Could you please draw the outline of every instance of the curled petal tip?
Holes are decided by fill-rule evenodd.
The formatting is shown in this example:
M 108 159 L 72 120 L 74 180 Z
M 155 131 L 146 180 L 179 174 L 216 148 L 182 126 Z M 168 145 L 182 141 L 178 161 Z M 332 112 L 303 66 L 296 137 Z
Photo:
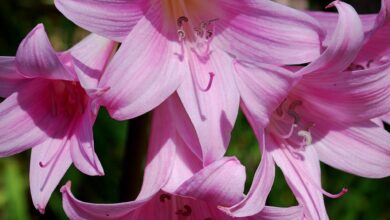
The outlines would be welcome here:
M 69 188 L 70 190 L 71 186 L 71 181 L 67 181 L 67 183 L 63 186 L 61 187 L 60 192 L 63 193 L 67 192 Z
M 337 0 L 335 1 L 334 1 L 329 4 L 324 8 L 326 9 L 330 9 L 328 8 L 336 7 L 334 6 L 340 2 L 341 1 Z

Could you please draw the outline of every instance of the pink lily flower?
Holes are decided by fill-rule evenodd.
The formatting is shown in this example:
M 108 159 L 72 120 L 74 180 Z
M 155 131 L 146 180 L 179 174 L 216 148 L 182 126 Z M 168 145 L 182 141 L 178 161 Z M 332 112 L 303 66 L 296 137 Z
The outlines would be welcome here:
M 336 6 L 339 12 L 339 16 L 329 41 L 328 47 L 318 59 L 307 66 L 298 70 L 295 74 L 303 77 L 297 80 L 291 89 L 286 89 L 282 93 L 286 94 L 284 99 L 279 99 L 280 105 L 272 112 L 265 112 L 258 107 L 264 100 L 264 93 L 255 83 L 238 85 L 241 93 L 246 92 L 248 96 L 243 96 L 242 105 L 244 112 L 262 145 L 262 161 L 256 173 L 251 189 L 246 197 L 241 203 L 225 209 L 236 216 L 244 216 L 254 210 L 254 204 L 259 201 L 265 202 L 263 198 L 268 194 L 272 186 L 274 171 L 274 161 L 281 168 L 289 185 L 297 199 L 304 209 L 304 216 L 308 219 L 328 219 L 323 200 L 323 194 L 334 199 L 346 193 L 346 189 L 335 195 L 328 193 L 322 189 L 320 175 L 320 161 L 347 172 L 366 177 L 375 178 L 390 176 L 390 135 L 370 120 L 390 111 L 390 62 L 385 63 L 365 70 L 346 70 L 370 42 L 365 43 L 363 27 L 359 17 L 351 6 L 339 1 L 334 1 L 330 6 Z M 271 120 L 264 123 L 264 114 L 269 114 Z M 381 19 L 387 13 L 380 13 L 377 20 Z
M 103 169 L 94 151 L 92 128 L 99 106 L 91 97 L 98 95 L 99 91 L 95 89 L 99 78 L 113 52 L 116 44 L 112 41 L 96 35 L 90 35 L 68 51 L 58 53 L 54 51 L 45 32 L 43 25 L 39 23 L 26 37 L 19 46 L 16 57 L 0 57 L 0 96 L 7 98 L 0 104 L 0 157 L 6 157 L 32 148 L 30 167 L 30 186 L 33 204 L 42 214 L 51 194 L 72 162 L 81 171 L 89 175 L 104 175 Z
M 236 59 L 280 65 L 310 62 L 320 55 L 322 31 L 315 20 L 303 13 L 285 6 L 266 0 L 257 1 L 247 0 L 213 0 L 209 1 L 187 0 L 141 1 L 110 0 L 102 1 L 80 0 L 55 0 L 56 6 L 66 17 L 87 30 L 123 43 L 98 84 L 100 88 L 111 88 L 101 96 L 100 103 L 108 108 L 112 117 L 121 120 L 135 117 L 155 108 L 176 90 L 194 125 L 202 147 L 203 161 L 208 164 L 223 157 L 230 139 L 230 134 L 238 113 L 240 96 L 236 85 L 234 64 Z M 259 71 L 266 73 L 267 68 Z M 264 80 L 264 84 L 273 83 Z
M 143 186 L 138 198 L 134 201 L 116 204 L 100 204 L 86 203 L 76 199 L 70 191 L 70 183 L 66 184 L 61 190 L 63 194 L 63 207 L 68 217 L 73 220 L 90 219 L 194 219 L 234 219 L 220 210 L 218 206 L 232 205 L 242 199 L 245 180 L 245 169 L 235 157 L 226 157 L 204 166 L 202 161 L 194 154 L 183 138 L 181 131 L 174 119 L 177 112 L 185 116 L 186 113 L 177 95 L 174 95 L 156 109 L 154 113 Z M 282 208 L 266 207 L 260 214 L 242 219 L 299 219 L 302 215 L 301 207 Z M 192 125 L 187 115 L 184 119 L 186 124 Z M 190 128 L 194 133 L 194 128 Z

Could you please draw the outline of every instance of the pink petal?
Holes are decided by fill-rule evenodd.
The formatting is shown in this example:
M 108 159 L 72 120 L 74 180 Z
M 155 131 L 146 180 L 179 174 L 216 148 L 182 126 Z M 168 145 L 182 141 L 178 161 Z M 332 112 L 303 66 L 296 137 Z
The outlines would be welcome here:
M 339 17 L 338 22 L 327 49 L 323 52 L 321 56 L 307 66 L 296 73 L 297 74 L 304 74 L 316 72 L 321 72 L 321 74 L 344 71 L 356 57 L 362 46 L 364 41 L 364 35 L 361 21 L 357 13 L 352 6 L 349 5 L 340 1 L 334 1 L 331 5 L 336 7 L 339 12 Z
M 49 139 L 43 143 L 37 146 L 32 149 L 30 164 L 30 188 L 33 202 L 35 207 L 43 214 L 45 210 L 46 205 L 52 193 L 67 170 L 71 164 L 72 161 L 70 153 L 70 145 L 69 140 L 65 138 L 66 139 Z
M 177 132 L 177 135 L 181 137 L 187 147 L 202 161 L 202 151 L 196 131 L 192 122 L 183 105 L 179 98 L 178 94 L 175 93 L 169 97 L 166 101 L 169 106 L 169 112 L 166 113 L 168 118 L 168 114 L 169 114 Z
M 259 143 L 262 147 L 262 158 L 260 163 L 257 169 L 250 189 L 246 197 L 239 202 L 230 207 L 221 208 L 230 215 L 235 217 L 239 217 L 250 216 L 255 215 L 262 211 L 265 206 L 266 200 L 268 195 L 271 190 L 274 179 L 275 171 L 275 165 L 270 153 L 267 148 L 264 147 L 268 145 L 267 140 L 263 140 Z M 251 118 L 247 119 L 253 122 Z
M 207 166 L 198 172 L 192 177 L 186 181 L 176 190 L 175 194 L 191 197 L 200 200 L 206 201 L 209 203 L 219 205 L 225 205 L 225 206 L 234 204 L 241 200 L 243 195 L 246 173 L 245 175 L 245 169 L 235 157 L 231 157 L 229 158 L 223 158 Z
M 94 119 L 91 113 L 90 107 L 88 107 L 75 126 L 75 133 L 73 137 L 72 136 L 71 154 L 74 165 L 82 172 L 88 175 L 97 175 L 101 176 L 105 174 L 104 173 L 102 166 L 94 150 L 93 132 L 92 129 Z
M 148 18 L 142 18 L 135 27 L 134 31 L 130 33 L 108 66 L 99 84 L 99 88 L 111 88 L 102 95 L 101 104 L 107 107 L 112 117 L 120 120 L 132 118 L 140 115 L 152 109 L 158 105 L 176 90 L 181 82 L 181 76 L 184 71 L 183 66 L 175 53 L 179 53 L 181 48 L 175 43 L 169 42 L 164 35 L 165 30 L 161 25 L 161 15 L 155 9 L 150 12 Z
M 23 82 L 25 82 L 25 77 L 19 73 L 18 72 L 16 68 L 15 59 L 14 57 L 0 57 L 0 97 L 7 97 L 19 89 L 19 87 L 23 85 Z
M 388 73 L 390 69 L 390 63 L 380 66 L 360 71 L 344 72 L 337 72 L 329 74 L 316 74 L 304 77 L 295 89 L 293 93 L 300 97 L 305 104 L 303 108 L 309 108 L 308 111 L 320 118 L 327 118 L 331 120 L 350 122 L 354 122 L 364 120 L 368 120 L 390 112 L 390 76 Z
M 383 0 L 381 9 L 379 13 L 376 18 L 374 25 L 371 29 L 369 35 L 369 40 L 362 49 L 359 55 L 356 60 L 357 63 L 364 62 L 369 62 L 373 60 L 380 60 L 381 58 L 390 54 L 390 41 L 388 36 L 390 35 L 390 20 L 389 16 L 390 12 L 390 2 L 387 0 Z
M 190 72 L 186 72 L 184 81 L 178 90 L 179 96 L 197 132 L 202 149 L 203 155 L 203 160 L 205 165 L 217 160 L 223 156 L 230 140 L 230 135 L 232 128 L 237 116 L 239 104 L 239 94 L 236 88 L 234 77 L 234 70 L 232 64 L 233 60 L 220 50 L 213 50 L 207 62 L 202 62 L 193 52 L 189 53 L 188 62 Z M 203 90 L 211 83 L 211 87 L 206 91 Z
M 149 5 L 149 1 L 139 0 L 134 0 L 130 1 L 126 0 L 55 0 L 55 6 L 70 20 L 82 27 L 94 33 L 119 41 L 125 40 L 125 38 L 145 13 Z
M 304 13 L 271 1 L 242 1 L 218 0 L 218 2 L 224 10 L 225 16 L 218 20 L 216 30 L 218 35 L 214 38 L 217 45 L 240 59 L 278 64 L 296 64 L 309 62 L 319 56 L 320 52 L 320 41 L 323 34 L 317 22 L 312 18 Z
M 236 77 L 236 81 L 242 100 L 242 108 L 246 109 L 246 116 L 251 119 L 250 122 L 259 140 L 261 140 L 261 136 L 259 132 L 261 132 L 269 122 L 269 118 L 274 111 L 288 94 L 289 91 L 293 85 L 300 78 L 294 76 L 292 72 L 276 66 L 261 64 L 263 65 L 255 65 L 243 63 L 236 63 L 235 65 L 237 70 Z
M 323 42 L 323 46 L 329 47 L 331 44 L 332 39 L 336 30 L 336 28 L 338 21 L 339 16 L 337 13 L 329 12 L 311 11 L 309 11 L 306 13 L 313 17 L 320 22 L 321 26 L 326 30 L 326 38 Z M 373 15 L 369 14 L 371 15 L 359 15 L 362 25 L 365 36 L 366 37 L 370 35 L 370 33 L 374 27 L 377 16 L 378 15 Z
M 164 103 L 154 110 L 152 124 L 147 157 L 143 183 L 141 191 L 137 199 L 147 198 L 158 192 L 168 181 L 171 175 L 176 157 L 176 144 L 174 138 L 176 132 L 169 114 L 169 105 Z
M 372 178 L 382 178 L 390 175 L 390 149 L 389 145 L 390 139 L 390 134 L 381 127 L 369 121 L 352 124 L 343 124 L 334 122 L 329 125 L 319 124 L 312 130 L 313 138 L 319 140 L 312 145 L 318 153 L 320 160 L 334 167 L 356 175 Z
M 179 136 L 179 134 L 177 133 L 172 136 L 173 143 L 176 147 L 176 150 L 174 160 L 172 161 L 173 165 L 170 175 L 169 179 L 166 183 L 162 189 L 166 192 L 173 193 L 177 190 L 177 188 L 193 176 L 197 172 L 203 168 L 203 162 L 195 155 L 194 155 L 190 149 Z
M 37 80 L 32 80 L 28 83 L 25 83 L 23 88 L 21 88 L 6 99 L 0 104 L 0 156 L 2 157 L 12 155 L 23 151 L 29 148 L 33 147 L 42 142 L 47 138 L 61 137 L 65 134 L 70 122 L 67 118 L 60 116 L 56 117 L 48 110 L 47 101 L 50 97 L 46 88 L 47 86 L 45 82 L 40 82 Z
M 290 146 L 281 146 L 272 140 L 270 143 L 271 150 L 274 160 L 281 169 L 285 177 L 288 184 L 292 190 L 299 203 L 303 206 L 305 215 L 307 219 L 328 219 L 321 190 L 321 184 L 320 165 L 318 157 L 314 147 L 312 146 L 308 146 L 303 150 L 295 151 L 293 147 L 287 148 Z
M 16 65 L 19 72 L 23 75 L 30 78 L 41 78 L 54 79 L 71 80 L 75 77 L 65 69 L 63 65 L 60 61 L 50 42 L 42 24 L 38 24 L 26 37 L 22 42 L 19 47 L 16 56 Z
M 98 204 L 82 202 L 74 197 L 70 190 L 70 181 L 66 185 L 61 188 L 63 199 L 63 207 L 66 214 L 69 218 L 73 220 L 90 219 L 98 220 L 117 219 L 124 219 L 123 216 L 134 210 L 141 207 L 151 199 L 149 198 L 141 200 L 137 200 L 133 202 L 120 203 L 114 204 Z
M 72 61 L 75 70 L 77 74 L 81 84 L 83 88 L 90 92 L 96 91 L 97 86 L 101 76 L 112 55 L 117 44 L 112 41 L 94 34 L 91 34 L 84 39 L 69 50 L 67 53 L 70 53 Z
M 303 210 L 301 206 L 299 206 L 284 208 L 275 207 L 265 206 L 260 213 L 255 216 L 254 219 L 269 220 L 294 220 L 303 219 Z

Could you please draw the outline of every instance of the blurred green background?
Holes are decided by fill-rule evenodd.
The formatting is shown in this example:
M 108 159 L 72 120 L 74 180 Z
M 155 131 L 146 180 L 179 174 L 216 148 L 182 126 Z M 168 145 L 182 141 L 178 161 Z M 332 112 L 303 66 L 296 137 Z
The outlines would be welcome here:
M 29 159 L 30 151 L 12 157 L 0 159 L 0 219 L 9 220 L 46 219 L 66 219 L 62 209 L 61 196 L 59 189 L 67 180 L 72 180 L 72 190 L 77 197 L 85 201 L 110 203 L 130 200 L 135 198 L 140 188 L 142 182 L 143 162 L 145 156 L 150 118 L 149 114 L 130 121 L 118 122 L 110 119 L 106 111 L 101 110 L 94 129 L 96 149 L 105 170 L 106 176 L 102 177 L 90 177 L 82 174 L 73 167 L 69 170 L 57 189 L 53 194 L 44 215 L 40 215 L 32 205 L 29 192 L 28 179 Z M 27 33 L 38 23 L 43 23 L 52 43 L 57 50 L 65 50 L 88 34 L 64 18 L 55 8 L 51 0 L 3 0 L 0 6 L 0 56 L 14 56 L 18 45 Z M 347 174 L 323 165 L 322 169 L 323 187 L 330 192 L 338 192 L 344 186 L 349 188 L 349 192 L 343 197 L 338 199 L 326 199 L 327 209 L 331 219 L 378 219 L 383 220 L 390 219 L 390 178 L 375 180 L 366 179 Z M 260 160 L 260 156 L 256 141 L 244 117 L 240 113 L 232 137 L 232 141 L 227 155 L 236 155 L 247 168 L 247 188 L 249 188 L 254 172 Z M 280 170 L 277 171 L 274 187 L 268 199 L 268 205 L 289 206 L 296 204 L 294 197 L 285 182 Z M 356 0 L 347 2 L 353 4 L 360 13 L 370 13 L 377 12 L 380 6 L 380 0 Z M 278 0 L 294 7 L 303 8 L 321 9 L 331 1 Z

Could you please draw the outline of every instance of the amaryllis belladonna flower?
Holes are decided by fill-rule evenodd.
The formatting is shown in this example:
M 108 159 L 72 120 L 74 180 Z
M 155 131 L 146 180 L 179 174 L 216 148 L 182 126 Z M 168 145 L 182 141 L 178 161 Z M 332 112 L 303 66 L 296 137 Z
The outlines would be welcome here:
M 186 114 L 176 94 L 170 98 L 154 111 L 149 149 L 142 189 L 136 201 L 116 204 L 100 204 L 86 203 L 76 199 L 70 192 L 70 182 L 62 188 L 64 209 L 69 218 L 73 220 L 90 219 L 124 219 L 128 220 L 149 219 L 192 219 L 196 220 L 213 219 L 236 219 L 219 210 L 217 206 L 229 206 L 242 200 L 245 180 L 245 169 L 234 157 L 226 157 L 204 166 L 200 158 L 193 153 L 194 146 L 190 147 L 183 138 L 179 124 L 175 123 L 174 113 Z M 302 207 L 294 207 L 286 208 L 266 207 L 257 215 L 237 219 L 279 219 L 302 219 Z M 186 124 L 191 125 L 187 115 L 184 119 Z M 194 128 L 189 127 L 194 133 Z
M 322 31 L 315 20 L 303 13 L 285 6 L 266 0 L 253 1 L 249 0 L 147 0 L 143 1 L 109 0 L 104 1 L 82 0 L 55 0 L 56 6 L 65 16 L 83 28 L 106 37 L 122 42 L 120 49 L 108 66 L 99 84 L 101 90 L 109 89 L 100 97 L 102 105 L 107 106 L 112 116 L 117 119 L 126 119 L 138 116 L 154 108 L 176 90 L 196 129 L 202 148 L 202 154 L 206 165 L 223 156 L 230 139 L 230 134 L 238 113 L 240 96 L 236 86 L 234 64 L 236 59 L 279 65 L 308 63 L 320 55 Z M 264 84 L 272 84 L 273 81 L 262 80 Z M 261 71 L 267 75 L 267 69 Z
M 263 100 L 264 93 L 260 90 L 261 86 L 248 87 L 245 83 L 239 85 L 240 90 L 249 94 L 242 102 L 244 112 L 260 141 L 263 145 L 263 157 L 251 189 L 246 200 L 240 205 L 226 209 L 231 212 L 238 213 L 247 210 L 248 204 L 255 204 L 259 199 L 256 193 L 256 185 L 263 184 L 263 198 L 271 188 L 274 170 L 274 161 L 282 170 L 288 183 L 299 203 L 303 205 L 305 218 L 312 219 L 328 219 L 323 200 L 323 194 L 329 197 L 336 198 L 344 194 L 346 189 L 335 195 L 325 192 L 321 185 L 319 160 L 334 167 L 357 175 L 374 178 L 390 176 L 390 161 L 389 134 L 370 120 L 390 111 L 390 63 L 386 62 L 367 69 L 350 70 L 350 66 L 363 51 L 366 46 L 370 44 L 370 39 L 365 45 L 364 33 L 360 19 L 352 7 L 344 3 L 337 1 L 333 3 L 339 9 L 339 17 L 328 41 L 329 45 L 320 58 L 302 69 L 298 70 L 295 74 L 304 76 L 293 84 L 291 90 L 283 90 L 288 95 L 281 95 L 280 104 L 273 112 L 269 112 L 270 118 L 264 129 L 264 112 L 258 107 Z M 383 5 L 382 11 L 378 16 L 378 21 L 383 20 L 387 5 Z M 335 56 L 327 56 L 333 52 Z M 288 69 L 300 69 L 291 67 Z
M 94 151 L 92 128 L 99 107 L 91 97 L 99 95 L 99 91 L 95 89 L 99 78 L 113 52 L 115 46 L 114 42 L 96 35 L 90 35 L 68 51 L 62 52 L 56 52 L 52 47 L 45 32 L 44 27 L 40 24 L 33 29 L 21 43 L 15 57 L 0 57 L 0 95 L 7 98 L 0 105 L 0 157 L 9 156 L 23 151 L 32 148 L 30 167 L 30 186 L 33 202 L 36 208 L 43 213 L 51 194 L 68 168 L 73 162 L 79 170 L 89 175 L 104 175 L 103 169 Z

